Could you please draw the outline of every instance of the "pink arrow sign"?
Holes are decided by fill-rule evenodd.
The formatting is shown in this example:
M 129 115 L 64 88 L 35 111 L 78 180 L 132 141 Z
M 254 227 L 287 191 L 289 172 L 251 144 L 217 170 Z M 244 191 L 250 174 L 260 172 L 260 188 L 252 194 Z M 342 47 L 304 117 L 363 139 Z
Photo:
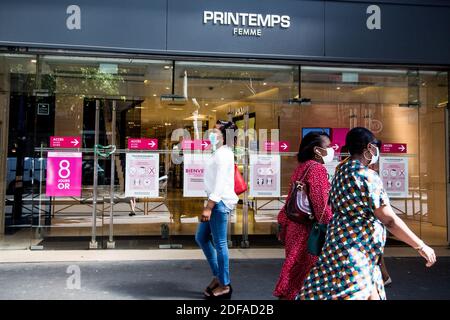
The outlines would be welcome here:
M 50 147 L 53 148 L 80 148 L 81 146 L 81 137 L 77 136 L 51 136 L 50 139 Z
M 341 148 L 345 145 L 345 141 L 347 133 L 349 132 L 349 128 L 332 128 L 331 133 L 331 144 L 330 148 L 331 146 L 337 154 L 341 152 Z
M 405 143 L 383 143 L 381 149 L 381 153 L 407 153 L 407 144 Z
M 129 138 L 128 141 L 128 149 L 137 150 L 157 150 L 158 148 L 158 140 L 153 138 Z
M 289 152 L 290 149 L 290 145 L 288 141 L 265 141 L 264 143 L 264 147 L 265 151 L 274 151 L 285 152 Z
M 199 140 L 195 139 L 197 140 L 183 140 L 182 145 L 182 149 L 185 150 L 205 150 L 209 149 L 210 145 L 210 141 L 208 140 Z

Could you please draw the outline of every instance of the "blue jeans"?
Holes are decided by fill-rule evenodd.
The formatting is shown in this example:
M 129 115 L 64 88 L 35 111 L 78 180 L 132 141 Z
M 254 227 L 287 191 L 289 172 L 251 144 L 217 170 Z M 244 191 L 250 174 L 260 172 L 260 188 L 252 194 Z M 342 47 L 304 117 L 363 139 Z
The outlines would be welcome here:
M 196 241 L 203 251 L 211 268 L 213 275 L 219 279 L 221 285 L 225 286 L 230 284 L 228 247 L 227 242 L 227 230 L 229 214 L 231 210 L 221 201 L 214 206 L 209 222 L 201 222 L 198 227 L 195 237 Z M 212 242 L 210 237 L 212 234 Z

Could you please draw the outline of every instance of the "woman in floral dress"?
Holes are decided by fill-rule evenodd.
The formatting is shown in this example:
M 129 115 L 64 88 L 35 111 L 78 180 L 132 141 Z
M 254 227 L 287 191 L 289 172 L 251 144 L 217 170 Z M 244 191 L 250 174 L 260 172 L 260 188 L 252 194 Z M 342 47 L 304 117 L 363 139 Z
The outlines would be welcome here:
M 346 144 L 351 157 L 339 165 L 333 180 L 330 195 L 330 200 L 333 211 L 333 217 L 329 224 L 324 246 L 317 262 L 310 272 L 297 299 L 350 299 L 367 300 L 386 299 L 380 268 L 380 257 L 383 253 L 386 237 L 386 227 L 395 236 L 417 250 L 419 254 L 425 258 L 427 267 L 432 266 L 436 260 L 435 252 L 415 235 L 393 211 L 381 180 L 377 173 L 367 167 L 379 161 L 379 143 L 370 131 L 364 128 L 352 128 L 346 138 Z
M 304 180 L 309 190 L 309 199 L 313 210 L 318 220 L 323 213 L 322 223 L 327 223 L 331 218 L 331 208 L 327 205 L 330 186 L 328 179 L 327 171 L 323 164 L 332 160 L 334 155 L 334 151 L 330 146 L 330 140 L 328 135 L 324 133 L 311 132 L 302 139 L 298 155 L 298 159 L 299 163 L 291 178 L 291 184 L 299 180 L 305 175 Z M 317 256 L 310 255 L 307 250 L 307 240 L 311 230 L 311 225 L 302 224 L 289 220 L 286 215 L 284 206 L 278 216 L 278 221 L 282 228 L 281 239 L 284 243 L 285 247 L 286 258 L 281 271 L 279 279 L 273 294 L 281 299 L 293 300 L 303 284 L 305 278 L 311 268 L 317 260 Z

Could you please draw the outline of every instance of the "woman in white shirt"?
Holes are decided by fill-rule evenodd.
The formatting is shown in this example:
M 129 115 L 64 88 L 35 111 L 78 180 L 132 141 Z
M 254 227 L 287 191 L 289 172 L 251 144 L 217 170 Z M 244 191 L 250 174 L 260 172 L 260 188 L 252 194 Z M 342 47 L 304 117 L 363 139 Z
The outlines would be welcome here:
M 209 134 L 209 139 L 211 143 L 212 153 L 205 166 L 205 188 L 208 198 L 207 203 L 203 211 L 200 223 L 195 237 L 198 244 L 202 249 L 207 259 L 213 274 L 213 279 L 206 289 L 204 295 L 210 299 L 227 299 L 231 298 L 232 290 L 229 272 L 229 263 L 227 239 L 227 228 L 229 215 L 238 201 L 238 198 L 234 191 L 234 155 L 233 150 L 235 143 L 235 131 L 237 127 L 233 122 L 229 122 L 218 120 L 215 127 Z

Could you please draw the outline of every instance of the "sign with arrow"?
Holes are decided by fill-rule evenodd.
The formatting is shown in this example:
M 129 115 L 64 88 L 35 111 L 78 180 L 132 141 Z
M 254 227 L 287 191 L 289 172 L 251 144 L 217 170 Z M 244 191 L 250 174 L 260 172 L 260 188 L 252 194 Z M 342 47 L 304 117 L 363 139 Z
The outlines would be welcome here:
M 158 150 L 158 139 L 150 138 L 129 138 L 128 141 L 128 149 L 135 150 Z
M 198 139 L 194 140 L 183 140 L 182 145 L 182 149 L 185 150 L 205 150 L 209 149 L 211 144 L 209 140 L 203 140 Z
M 405 143 L 383 143 L 380 152 L 383 153 L 407 153 L 407 144 Z
M 342 148 L 345 144 L 346 136 L 349 131 L 349 128 L 332 128 L 331 131 L 331 143 L 330 147 L 334 148 L 335 153 L 339 153 L 343 152 L 341 150 Z
M 267 151 L 289 152 L 290 148 L 290 145 L 288 141 L 265 141 L 264 144 L 264 150 Z
M 73 136 L 51 136 L 50 139 L 50 147 L 53 148 L 81 148 L 81 137 Z

